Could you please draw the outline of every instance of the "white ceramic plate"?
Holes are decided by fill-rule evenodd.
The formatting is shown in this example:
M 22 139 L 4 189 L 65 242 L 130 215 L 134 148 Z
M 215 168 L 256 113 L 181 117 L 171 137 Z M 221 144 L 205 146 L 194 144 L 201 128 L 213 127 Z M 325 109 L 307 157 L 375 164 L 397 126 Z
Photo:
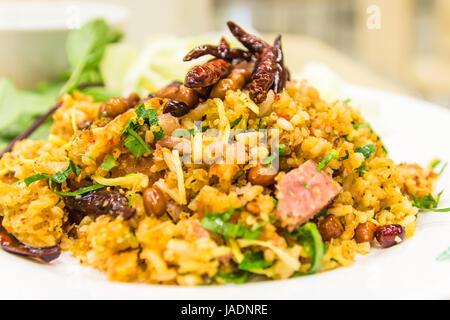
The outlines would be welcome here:
M 400 244 L 389 249 L 373 249 L 370 254 L 357 257 L 357 262 L 352 266 L 314 275 L 281 281 L 269 281 L 242 285 L 208 286 L 189 288 L 108 282 L 102 274 L 90 268 L 79 266 L 76 260 L 66 253 L 60 259 L 49 265 L 40 264 L 0 251 L 0 281 L 1 285 L 0 298 L 65 299 L 236 299 L 382 299 L 435 298 L 446 299 L 450 298 L 450 260 L 436 261 L 437 257 L 450 246 L 450 213 L 430 213 L 419 214 L 418 227 L 415 236 Z M 370 99 L 378 102 L 380 107 L 376 122 L 382 131 L 390 133 L 383 139 L 391 156 L 396 162 L 407 161 L 425 165 L 435 157 L 448 161 L 450 157 L 449 141 L 450 137 L 450 110 L 426 102 L 373 89 L 350 85 L 345 85 L 344 90 L 351 97 L 357 99 Z M 440 179 L 437 190 L 446 189 L 441 199 L 441 207 L 450 207 L 450 167 Z

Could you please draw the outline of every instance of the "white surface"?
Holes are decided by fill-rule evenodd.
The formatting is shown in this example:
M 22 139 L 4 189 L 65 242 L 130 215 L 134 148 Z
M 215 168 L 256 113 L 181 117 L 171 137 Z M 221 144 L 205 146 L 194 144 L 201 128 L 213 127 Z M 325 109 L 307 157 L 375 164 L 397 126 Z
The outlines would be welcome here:
M 0 251 L 0 263 L 1 267 L 0 280 L 1 285 L 0 298 L 22 298 L 127 299 L 344 299 L 348 298 L 361 299 L 387 299 L 430 298 L 450 299 L 450 260 L 436 261 L 437 257 L 450 246 L 450 213 L 429 213 L 419 214 L 418 227 L 415 236 L 400 244 L 389 249 L 375 249 L 365 256 L 358 256 L 356 263 L 349 267 L 309 276 L 281 281 L 269 281 L 242 285 L 208 286 L 189 288 L 183 287 L 153 286 L 142 284 L 114 283 L 106 281 L 104 275 L 90 268 L 82 267 L 68 254 L 49 265 L 38 264 Z M 390 154 L 397 162 L 406 161 L 425 165 L 435 157 L 448 161 L 450 157 L 449 141 L 450 135 L 450 111 L 432 104 L 393 94 L 367 88 L 345 85 L 344 89 L 350 97 L 370 98 L 380 103 L 380 123 L 390 133 L 384 140 Z M 446 189 L 441 199 L 440 207 L 450 207 L 450 167 L 440 179 L 437 190 Z
M 85 22 L 98 17 L 103 17 L 111 25 L 117 28 L 122 28 L 129 17 L 128 10 L 122 7 L 105 3 L 80 3 L 73 1 L 49 2 L 42 1 L 24 2 L 9 2 L 0 2 L 0 42 L 2 46 L 0 53 L 0 77 L 8 76 L 12 78 L 18 86 L 33 86 L 40 81 L 53 79 L 68 68 L 65 47 L 65 42 L 69 29 L 79 28 Z

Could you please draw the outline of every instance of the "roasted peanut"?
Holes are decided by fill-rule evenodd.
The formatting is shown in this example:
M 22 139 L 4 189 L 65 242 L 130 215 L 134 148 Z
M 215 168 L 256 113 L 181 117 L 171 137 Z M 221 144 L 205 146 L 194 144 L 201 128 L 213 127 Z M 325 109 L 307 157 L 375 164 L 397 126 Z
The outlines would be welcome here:
M 272 167 L 264 167 L 260 165 L 258 165 L 250 169 L 247 177 L 248 181 L 255 185 L 269 186 L 275 183 L 275 177 L 277 173 L 275 169 Z
M 255 214 L 259 214 L 260 212 L 260 208 L 257 202 L 253 201 L 254 202 L 249 202 L 246 206 L 246 210 L 250 212 Z
M 324 241 L 327 241 L 333 238 L 337 238 L 343 233 L 344 229 L 341 223 L 337 217 L 333 215 L 329 214 L 325 218 L 321 220 L 317 223 L 318 229 Z
M 138 94 L 134 92 L 133 92 L 131 93 L 130 93 L 126 100 L 130 108 L 136 106 L 140 100 L 140 98 Z
M 153 186 L 145 190 L 143 194 L 143 200 L 145 209 L 147 214 L 149 215 L 162 216 L 166 211 L 167 206 L 167 202 L 164 195 L 160 189 L 156 186 Z
M 358 243 L 367 242 L 371 242 L 374 238 L 376 227 L 373 223 L 369 222 L 365 222 L 358 225 L 355 230 L 355 238 Z
M 375 236 L 377 240 L 383 248 L 391 247 L 392 246 L 401 242 L 405 237 L 405 229 L 400 225 L 396 224 L 392 224 L 390 225 L 386 225 L 378 228 L 375 233 Z

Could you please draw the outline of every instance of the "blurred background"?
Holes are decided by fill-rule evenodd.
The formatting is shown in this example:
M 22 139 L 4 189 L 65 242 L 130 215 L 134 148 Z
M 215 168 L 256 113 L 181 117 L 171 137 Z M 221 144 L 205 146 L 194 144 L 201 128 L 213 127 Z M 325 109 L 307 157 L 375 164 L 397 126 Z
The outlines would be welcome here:
M 314 61 L 324 64 L 344 80 L 352 83 L 361 84 L 419 97 L 450 107 L 450 0 L 239 0 L 111 0 L 106 3 L 124 7 L 128 14 L 119 21 L 126 34 L 125 41 L 135 46 L 141 46 L 146 38 L 163 34 L 167 35 L 186 36 L 212 31 L 223 31 L 226 20 L 232 20 L 243 26 L 251 28 L 269 37 L 282 32 L 288 66 L 295 72 L 299 72 L 307 63 Z M 4 68 L 0 72 L 0 76 L 15 76 Z M 51 2 L 69 5 L 73 1 L 54 0 Z M 30 85 L 25 81 L 18 79 L 20 85 Z M 8 42 L 3 42 L 2 47 L 7 46 Z M 378 29 L 376 22 L 377 18 L 380 24 Z M 86 0 L 79 2 L 93 3 Z

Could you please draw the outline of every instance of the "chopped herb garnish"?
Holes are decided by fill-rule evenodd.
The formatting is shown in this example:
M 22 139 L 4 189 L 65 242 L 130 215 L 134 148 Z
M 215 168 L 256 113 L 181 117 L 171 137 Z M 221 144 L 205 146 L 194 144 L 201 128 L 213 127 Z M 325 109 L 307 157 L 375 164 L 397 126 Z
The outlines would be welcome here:
M 80 195 L 96 190 L 106 187 L 105 186 L 100 184 L 96 184 L 91 186 L 90 186 L 78 189 L 78 190 L 71 192 L 62 192 L 54 190 L 52 191 L 59 195 L 66 196 L 76 196 Z
M 333 149 L 332 149 L 329 154 L 326 155 L 319 163 L 317 167 L 317 171 L 320 172 L 327 166 L 329 162 L 333 159 L 340 161 L 347 159 L 349 155 L 348 151 L 346 149 L 346 156 L 342 157 L 339 157 L 339 154 L 337 150 Z
M 307 182 L 305 181 L 304 180 L 303 184 L 307 190 L 310 190 L 310 188 Z
M 91 156 L 86 154 L 80 153 L 79 152 L 78 156 L 85 157 L 86 157 L 94 161 L 96 160 Z
M 447 250 L 446 250 L 439 255 L 439 256 L 435 259 L 439 261 L 450 260 L 450 247 L 448 247 Z
M 243 260 L 242 261 L 238 266 L 239 269 L 246 271 L 250 271 L 254 270 L 267 268 L 273 264 L 273 262 L 267 261 L 264 259 L 262 251 L 257 253 L 249 253 L 245 255 Z
M 352 99 L 348 98 L 342 101 L 344 104 L 347 104 L 351 102 L 351 100 Z
M 230 123 L 230 128 L 234 128 L 235 126 L 239 124 L 242 119 L 242 116 L 240 116 L 240 117 L 234 120 Z
M 365 159 L 369 158 L 377 149 L 375 145 L 373 144 L 369 144 L 367 145 L 366 145 L 359 147 L 355 149 L 355 152 L 360 153 L 361 153 L 364 155 Z
M 274 197 L 273 196 L 271 197 L 273 202 L 274 208 L 277 208 L 278 202 L 278 200 Z
M 267 127 L 267 125 L 263 125 L 263 119 L 267 116 L 262 116 L 264 117 L 260 117 L 259 122 L 259 126 L 258 124 L 259 129 L 266 129 Z
M 258 228 L 252 228 L 251 230 L 246 227 L 241 225 L 228 222 L 235 210 L 231 205 L 229 210 L 225 212 L 219 213 L 209 213 L 205 209 L 205 216 L 201 222 L 202 227 L 208 230 L 216 233 L 221 235 L 225 237 L 238 238 L 252 239 L 256 239 L 260 236 L 261 232 L 261 226 Z
M 318 271 L 322 263 L 323 256 L 325 252 L 325 247 L 321 236 L 317 228 L 316 224 L 311 222 L 307 222 L 293 233 L 293 235 L 298 237 L 297 242 L 303 246 L 306 252 L 311 258 L 311 265 L 306 274 L 310 274 L 314 273 Z
M 444 212 L 450 212 L 450 208 L 437 208 L 441 196 L 443 192 L 442 190 L 437 196 L 435 199 L 430 192 L 426 197 L 418 198 L 411 194 L 412 199 L 413 197 L 413 201 L 412 205 L 418 208 L 423 211 Z
M 175 136 L 184 136 L 193 135 L 198 132 L 200 132 L 200 130 L 197 130 L 197 128 L 193 129 L 191 129 L 179 130 L 174 133 Z M 202 126 L 201 131 L 202 132 L 204 132 L 210 128 L 209 126 Z
M 365 167 L 365 163 L 363 162 L 355 171 L 359 173 L 363 173 L 362 174 L 368 173 L 368 172 Z
M 433 159 L 430 164 L 431 168 L 434 169 L 441 163 L 441 160 L 436 158 L 437 159 Z
M 327 210 L 328 209 L 324 208 L 322 209 L 316 214 L 315 214 L 314 218 L 322 217 L 326 216 L 327 212 Z
M 278 145 L 279 155 L 281 156 L 285 156 L 286 154 L 286 148 L 285 144 L 280 144 Z
M 124 141 L 124 145 L 128 148 L 135 158 L 139 158 L 141 156 L 146 153 L 151 155 L 151 151 L 143 140 L 136 132 L 136 131 L 129 126 L 126 130 L 126 137 Z
M 38 173 L 28 177 L 23 180 L 16 183 L 16 185 L 22 183 L 20 182 L 24 182 L 25 183 L 27 187 L 34 182 L 45 179 L 50 179 L 51 177 L 51 176 L 45 173 Z
M 371 132 L 373 131 L 371 127 L 370 123 L 360 123 L 352 122 L 353 127 L 354 129 L 365 128 L 370 128 Z
M 388 151 L 384 145 L 381 146 L 383 152 L 386 154 L 388 154 Z
M 246 282 L 250 274 L 249 272 L 241 270 L 235 273 L 228 273 L 224 271 L 220 270 L 219 270 L 214 277 L 215 278 L 220 278 L 229 283 L 241 284 Z
M 278 147 L 277 151 L 273 153 L 269 156 L 262 160 L 261 163 L 265 165 L 270 164 L 279 156 L 284 156 L 286 153 L 286 148 L 285 144 L 279 144 Z
M 103 162 L 101 165 L 102 168 L 108 171 L 117 166 L 117 164 L 113 156 L 110 154 Z

